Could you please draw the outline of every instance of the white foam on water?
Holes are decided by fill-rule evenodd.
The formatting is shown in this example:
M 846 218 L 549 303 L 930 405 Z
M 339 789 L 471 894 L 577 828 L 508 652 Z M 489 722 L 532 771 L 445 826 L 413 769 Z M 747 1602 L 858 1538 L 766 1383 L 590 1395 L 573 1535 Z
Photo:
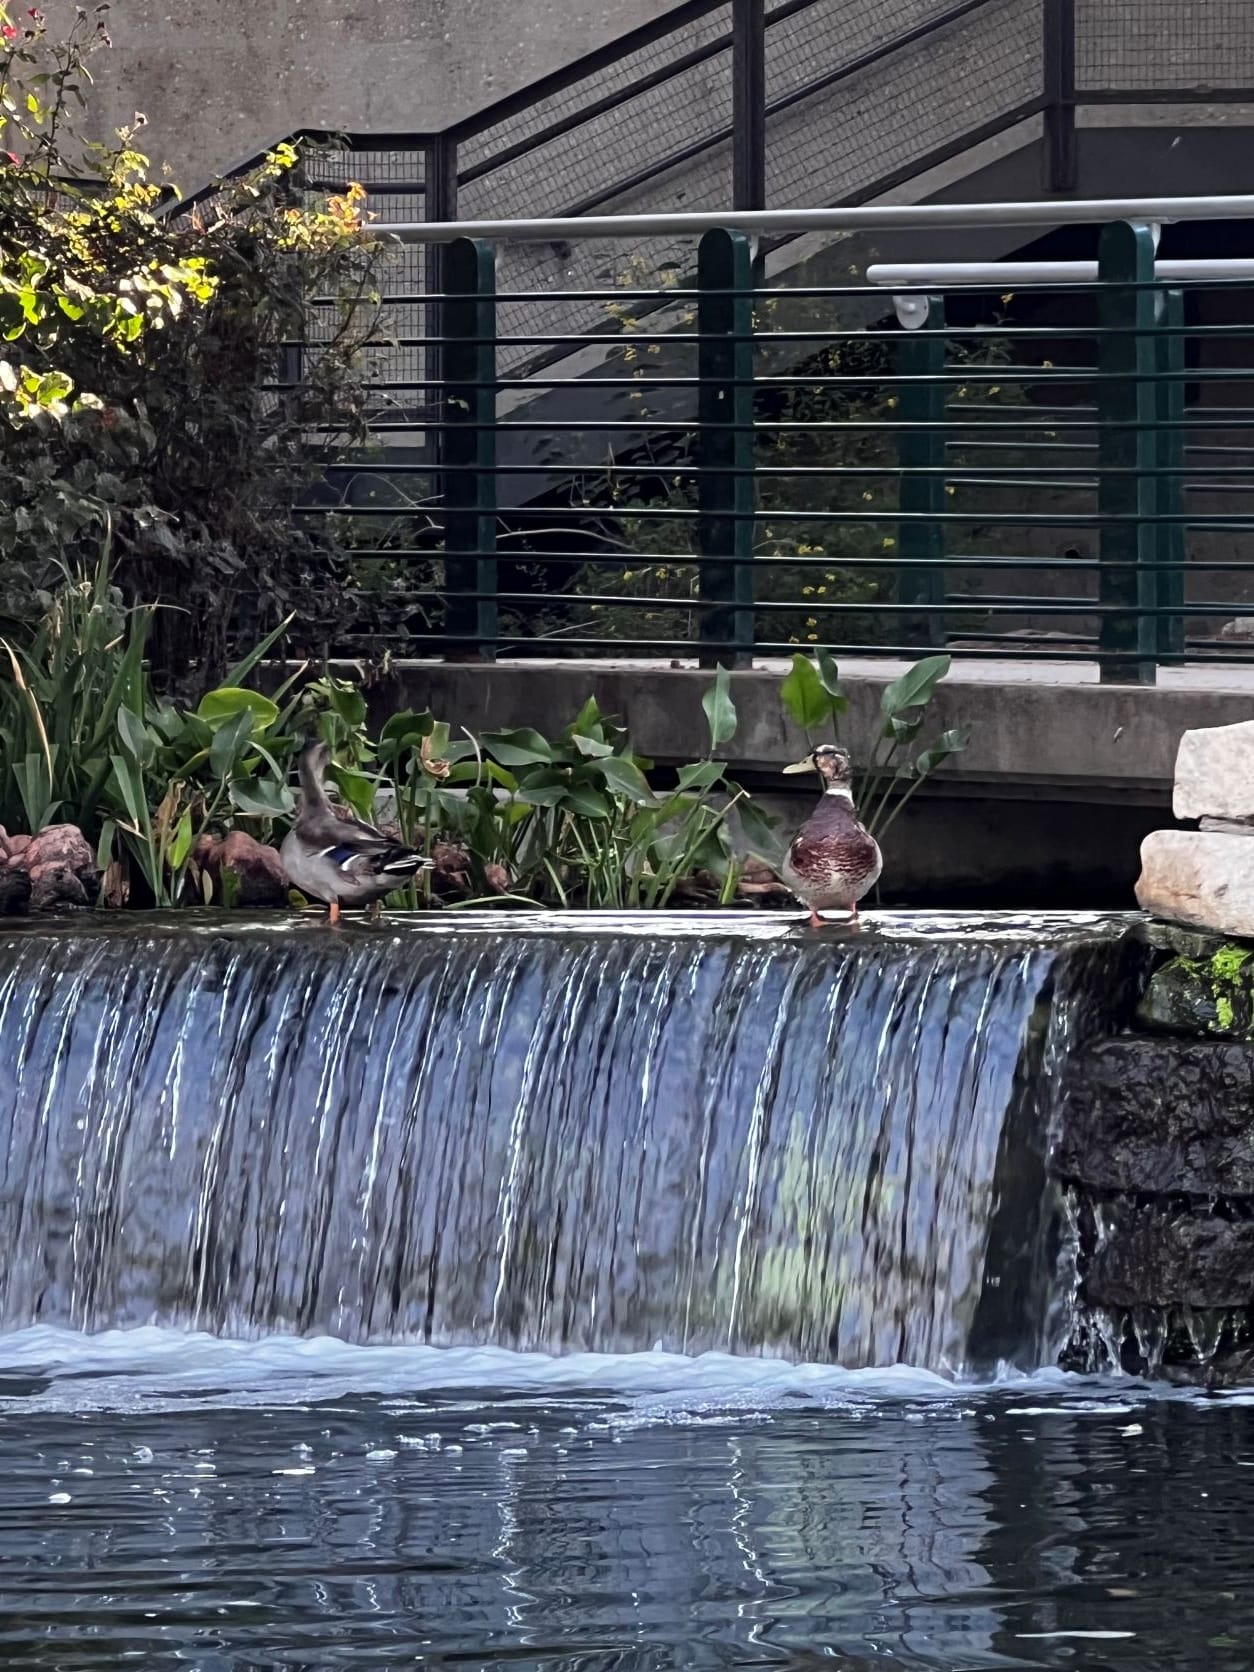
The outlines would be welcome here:
M 594 1402 L 614 1409 L 616 1423 L 692 1420 L 724 1413 L 769 1415 L 790 1409 L 835 1409 L 864 1414 L 910 1406 L 927 1413 L 968 1416 L 972 1397 L 996 1394 L 1010 1401 L 1006 1413 L 1026 1420 L 1066 1414 L 1127 1415 L 1151 1399 L 1197 1397 L 1196 1393 L 1122 1378 L 1097 1379 L 1046 1368 L 1030 1375 L 1009 1370 L 985 1382 L 957 1379 L 903 1365 L 863 1370 L 714 1353 L 693 1357 L 660 1351 L 629 1354 L 576 1353 L 558 1357 L 486 1346 L 356 1345 L 329 1338 L 275 1337 L 249 1341 L 155 1326 L 90 1335 L 37 1325 L 0 1338 L 0 1409 L 80 1411 L 296 1406 L 362 1395 L 381 1397 L 396 1411 L 422 1410 L 438 1399 L 488 1411 L 513 1401 Z M 1229 1397 L 1254 1402 L 1254 1392 Z

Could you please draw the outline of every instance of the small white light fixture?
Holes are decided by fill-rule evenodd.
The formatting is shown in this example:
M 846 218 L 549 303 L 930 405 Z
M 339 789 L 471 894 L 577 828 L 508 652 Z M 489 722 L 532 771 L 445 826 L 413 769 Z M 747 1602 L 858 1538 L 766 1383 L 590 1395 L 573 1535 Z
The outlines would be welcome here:
M 929 314 L 929 297 L 925 294 L 899 294 L 894 294 L 893 301 L 894 307 L 899 324 L 906 330 L 918 330 L 926 324 Z

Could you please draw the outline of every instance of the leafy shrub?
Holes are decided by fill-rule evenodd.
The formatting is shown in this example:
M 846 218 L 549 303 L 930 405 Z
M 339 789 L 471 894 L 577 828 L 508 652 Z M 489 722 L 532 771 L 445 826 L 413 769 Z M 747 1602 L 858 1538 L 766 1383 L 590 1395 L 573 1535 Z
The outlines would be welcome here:
M 645 775 L 650 763 L 634 753 L 628 734 L 590 700 L 556 740 L 528 728 L 452 743 L 448 726 L 429 715 L 401 714 L 386 722 L 378 750 L 394 787 L 400 827 L 407 840 L 420 841 L 443 835 L 463 845 L 483 895 L 490 895 L 489 867 L 498 867 L 508 880 L 510 896 L 548 905 L 619 909 L 662 908 L 672 903 L 681 887 L 702 872 L 716 880 L 721 904 L 733 898 L 741 868 L 732 840 L 728 815 L 736 808 L 742 831 L 763 839 L 770 825 L 712 754 L 735 733 L 735 719 L 725 670 L 720 672 L 706 702 L 710 753 L 679 769 L 673 789 L 655 792 Z
M 170 212 L 130 129 L 108 148 L 77 141 L 70 116 L 90 83 L 89 58 L 107 45 L 102 7 L 80 16 L 67 41 L 52 42 L 37 11 L 18 22 L 0 0 L 0 335 L 0 548 L 6 553 L 0 612 L 9 622 L 37 615 L 60 576 L 89 568 L 107 528 L 115 542 L 114 576 L 127 598 L 166 605 L 150 622 L 149 650 L 159 685 L 186 690 L 214 682 L 226 665 L 232 632 L 256 638 L 300 604 L 300 640 L 316 652 L 327 647 L 349 574 L 330 533 L 290 512 L 341 448 L 365 440 L 365 344 L 379 330 L 376 272 L 385 250 L 362 235 L 359 187 L 308 208 L 303 204 L 295 150 L 279 146 L 260 169 L 189 214 Z M 317 347 L 305 355 L 298 392 L 276 386 L 291 382 L 287 344 L 307 337 L 309 298 L 321 299 Z
M 920 786 L 947 759 L 965 749 L 969 734 L 964 728 L 944 730 L 921 747 L 914 747 L 925 727 L 928 707 L 936 688 L 952 664 L 948 655 L 938 655 L 919 659 L 881 691 L 880 726 L 869 760 L 854 763 L 859 777 L 855 789 L 861 819 L 873 835 L 882 838 Z M 840 718 L 849 706 L 841 687 L 837 665 L 829 654 L 821 650 L 811 658 L 796 652 L 790 672 L 781 685 L 781 701 L 796 724 L 805 732 L 811 745 L 838 737 Z

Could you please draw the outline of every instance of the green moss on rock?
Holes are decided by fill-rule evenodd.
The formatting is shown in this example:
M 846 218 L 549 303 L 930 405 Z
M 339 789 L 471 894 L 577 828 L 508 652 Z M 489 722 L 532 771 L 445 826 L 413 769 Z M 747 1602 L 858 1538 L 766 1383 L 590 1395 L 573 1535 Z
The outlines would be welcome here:
M 1236 943 L 1223 943 L 1198 956 L 1180 953 L 1164 962 L 1154 973 L 1138 1007 L 1137 1021 L 1151 1030 L 1186 1036 L 1254 1040 L 1254 948 Z

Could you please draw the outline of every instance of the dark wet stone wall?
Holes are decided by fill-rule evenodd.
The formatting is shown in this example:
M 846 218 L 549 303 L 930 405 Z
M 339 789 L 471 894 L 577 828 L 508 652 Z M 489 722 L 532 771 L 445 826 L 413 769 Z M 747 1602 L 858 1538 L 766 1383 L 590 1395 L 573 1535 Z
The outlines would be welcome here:
M 1054 1157 L 1055 1174 L 1090 1190 L 1168 1196 L 1182 1194 L 1254 1197 L 1254 1045 L 1133 1035 L 1102 1041 L 1081 1052 L 1067 1064 L 1062 1134 Z
M 1101 1041 L 1073 1055 L 1064 1068 L 1061 1127 L 1050 1164 L 1069 1201 L 1077 1248 L 1077 1322 L 1064 1351 L 1064 1361 L 1085 1368 L 1122 1368 L 1207 1381 L 1254 1380 L 1254 1044 L 1128 1033 Z

